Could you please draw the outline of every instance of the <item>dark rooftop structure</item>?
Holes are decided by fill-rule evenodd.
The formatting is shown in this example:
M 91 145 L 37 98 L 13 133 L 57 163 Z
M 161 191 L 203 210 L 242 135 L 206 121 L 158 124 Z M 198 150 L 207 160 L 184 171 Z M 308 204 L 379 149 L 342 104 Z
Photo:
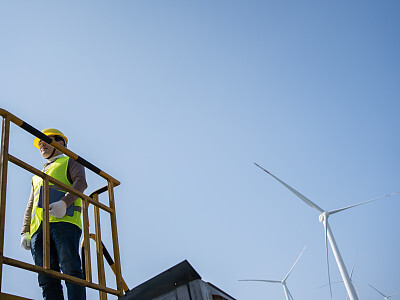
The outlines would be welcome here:
M 237 300 L 212 284 L 202 280 L 200 276 L 187 260 L 185 260 L 180 263 L 152 278 L 129 291 L 123 296 L 118 299 L 121 300 Z

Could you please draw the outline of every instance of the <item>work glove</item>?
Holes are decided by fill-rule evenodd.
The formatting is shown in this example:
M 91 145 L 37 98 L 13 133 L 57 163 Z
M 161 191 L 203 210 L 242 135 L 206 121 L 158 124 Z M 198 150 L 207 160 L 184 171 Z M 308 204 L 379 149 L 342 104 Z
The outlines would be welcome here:
M 61 218 L 65 216 L 67 208 L 67 207 L 66 203 L 62 200 L 59 200 L 49 205 L 49 214 L 57 218 Z
M 21 247 L 25 249 L 26 250 L 30 250 L 31 248 L 31 242 L 30 244 L 31 237 L 29 232 L 24 233 L 21 237 Z

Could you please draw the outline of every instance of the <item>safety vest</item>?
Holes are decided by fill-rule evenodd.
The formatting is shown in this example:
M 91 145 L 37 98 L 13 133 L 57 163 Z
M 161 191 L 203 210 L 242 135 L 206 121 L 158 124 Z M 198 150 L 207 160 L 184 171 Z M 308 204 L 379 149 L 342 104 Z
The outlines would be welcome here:
M 43 200 L 43 179 L 35 174 L 32 179 L 32 183 L 34 191 L 34 197 L 30 228 L 30 235 L 32 236 L 39 228 L 43 219 L 43 210 L 42 206 Z M 61 218 L 57 218 L 53 216 L 49 215 L 49 222 L 68 222 L 76 225 L 82 230 L 81 212 L 82 210 L 82 202 L 81 198 L 77 198 L 71 206 L 67 208 L 67 211 L 65 216 Z M 69 157 L 61 157 L 53 161 L 45 173 L 70 187 L 72 185 L 67 178 L 67 173 Z M 49 203 L 55 202 L 61 199 L 65 195 L 66 191 L 61 190 L 60 188 L 49 182 Z

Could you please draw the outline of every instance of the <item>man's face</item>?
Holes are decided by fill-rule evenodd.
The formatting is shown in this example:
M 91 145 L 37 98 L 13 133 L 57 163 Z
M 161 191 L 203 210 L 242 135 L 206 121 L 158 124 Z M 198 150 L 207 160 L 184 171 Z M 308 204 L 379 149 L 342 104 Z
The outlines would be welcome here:
M 39 150 L 42 156 L 43 157 L 47 159 L 52 154 L 54 147 L 41 140 L 39 143 Z M 59 144 L 63 145 L 65 144 L 61 141 L 57 141 Z M 54 140 L 55 138 L 55 136 L 50 136 L 52 135 L 48 136 Z M 56 150 L 56 152 L 59 152 L 59 150 Z

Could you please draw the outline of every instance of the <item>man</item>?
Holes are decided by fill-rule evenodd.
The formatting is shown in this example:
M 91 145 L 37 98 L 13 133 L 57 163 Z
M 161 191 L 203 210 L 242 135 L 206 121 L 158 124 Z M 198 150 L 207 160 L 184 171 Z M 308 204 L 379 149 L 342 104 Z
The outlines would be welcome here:
M 49 183 L 50 257 L 50 269 L 66 274 L 84 279 L 79 254 L 79 242 L 82 230 L 81 214 L 82 208 L 82 200 L 69 192 L 64 191 L 58 186 Z M 41 177 L 35 175 L 32 179 L 32 186 L 27 207 L 25 212 L 21 234 L 21 246 L 27 250 L 31 250 L 35 265 L 43 266 L 43 233 L 42 228 L 43 210 L 42 206 L 43 190 L 43 181 Z M 83 192 L 87 187 L 84 167 L 74 160 L 66 156 L 62 152 L 41 140 L 36 138 L 32 144 L 39 149 L 40 153 L 47 161 L 44 165 L 42 171 L 78 191 Z M 49 300 L 64 299 L 61 281 L 50 276 L 38 274 L 39 285 L 42 289 L 43 298 Z M 76 300 L 86 299 L 85 288 L 79 285 L 66 282 L 68 298 Z M 49 128 L 41 131 L 61 145 L 67 147 L 68 139 L 60 130 Z

